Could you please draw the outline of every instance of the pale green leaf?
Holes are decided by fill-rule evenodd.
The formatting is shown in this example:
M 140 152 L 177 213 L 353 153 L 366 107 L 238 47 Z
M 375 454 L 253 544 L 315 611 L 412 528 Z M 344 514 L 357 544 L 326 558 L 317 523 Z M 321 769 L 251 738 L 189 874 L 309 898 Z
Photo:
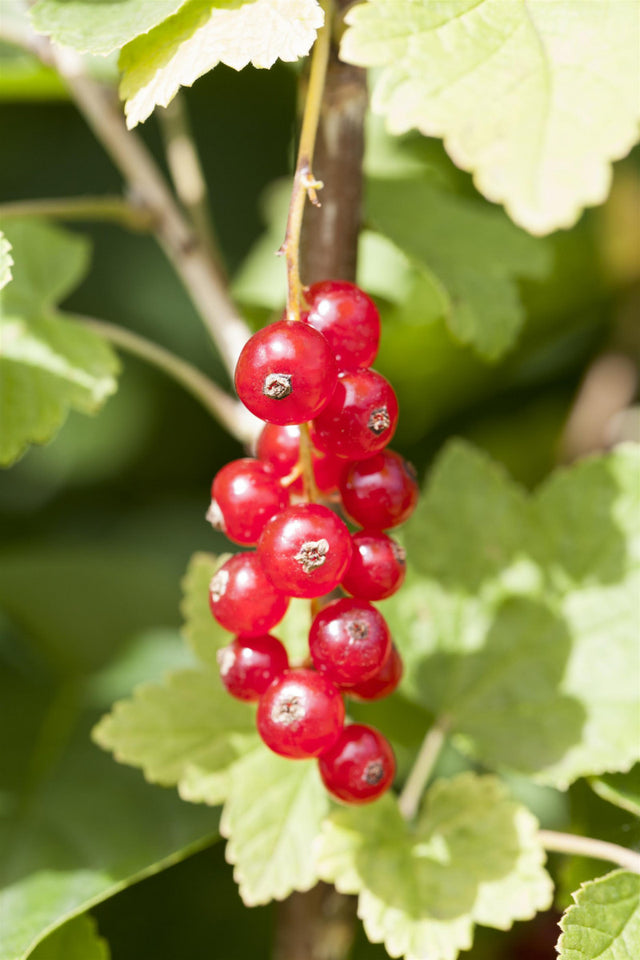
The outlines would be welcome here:
M 71 408 L 87 413 L 95 412 L 116 389 L 117 358 L 109 346 L 91 330 L 54 312 L 53 305 L 78 283 L 87 266 L 88 248 L 84 241 L 57 228 L 31 221 L 14 221 L 4 228 L 12 245 L 15 262 L 12 282 L 0 292 L 0 464 L 9 464 L 19 457 L 30 443 L 45 443 L 62 424 Z
M 562 932 L 557 947 L 560 960 L 636 960 L 640 953 L 640 876 L 620 870 L 586 883 L 574 894 L 575 904 L 569 907 L 560 921 Z
M 229 769 L 241 755 L 256 744 L 254 713 L 251 707 L 228 696 L 220 681 L 218 671 L 204 668 L 171 673 L 162 684 L 147 684 L 137 688 L 132 698 L 115 704 L 111 713 L 104 717 L 93 731 L 93 738 L 104 749 L 111 750 L 118 761 L 140 767 L 149 781 L 166 786 L 176 785 L 183 800 L 220 804 L 226 796 Z
M 13 264 L 13 259 L 11 255 L 11 245 L 0 230 L 0 290 L 8 284 L 12 277 L 12 273 L 11 268 Z
M 631 813 L 640 818 L 640 764 L 636 764 L 628 773 L 612 774 L 592 779 L 590 782 L 593 789 L 601 798 Z
M 373 90 L 373 109 L 386 116 L 390 132 L 401 133 L 415 126 L 428 136 L 440 136 L 456 165 L 473 172 L 478 189 L 489 199 L 504 204 L 513 219 L 532 233 L 543 234 L 575 223 L 583 207 L 603 202 L 610 186 L 612 161 L 625 155 L 637 140 L 640 109 L 640 88 L 637 82 L 640 11 L 634 0 L 596 0 L 578 4 L 564 0 L 513 0 L 509 4 L 499 0 L 369 0 L 350 9 L 340 54 L 344 60 L 361 65 L 383 67 Z
M 219 649 L 231 642 L 232 635 L 223 629 L 212 616 L 209 604 L 209 584 L 216 571 L 228 558 L 228 553 L 217 557 L 211 554 L 196 553 L 192 557 L 182 582 L 183 598 L 181 606 L 181 612 L 184 620 L 183 635 L 193 651 L 200 660 L 214 669 L 218 669 L 216 655 Z
M 188 0 L 177 13 L 146 34 L 134 40 L 122 50 L 120 61 L 123 76 L 119 93 L 125 101 L 126 124 L 131 128 L 148 117 L 156 105 L 166 106 L 174 97 L 180 86 L 190 86 L 199 77 L 220 62 L 239 70 L 251 63 L 257 67 L 270 68 L 276 60 L 295 61 L 308 53 L 323 22 L 324 14 L 317 0 L 248 0 L 244 2 L 225 0 Z
M 312 854 L 312 845 L 319 834 L 322 821 L 328 811 L 328 798 L 314 761 L 295 761 L 277 756 L 261 745 L 235 765 L 231 775 L 231 788 L 222 814 L 220 832 L 228 838 L 226 857 L 234 866 L 234 875 L 245 903 L 250 906 L 283 899 L 295 890 L 302 891 L 309 889 L 317 882 L 318 876 Z
M 32 11 L 32 22 L 37 31 L 48 35 L 58 43 L 83 52 L 105 55 L 147 32 L 177 11 L 187 0 L 38 0 Z
M 465 444 L 452 443 L 436 463 L 424 495 L 404 534 L 410 559 L 420 575 L 410 576 L 402 593 L 382 606 L 407 663 L 405 691 L 433 713 L 447 715 L 460 747 L 494 767 L 506 766 L 562 788 L 580 776 L 628 770 L 640 755 L 640 651 L 637 641 L 639 591 L 637 533 L 639 513 L 635 505 L 640 483 L 640 450 L 630 445 L 555 473 L 535 496 L 529 497 L 486 457 Z
M 446 315 L 451 332 L 462 342 L 470 344 L 482 355 L 490 359 L 496 359 L 513 344 L 524 320 L 524 312 L 517 284 L 518 278 L 543 278 L 550 268 L 551 261 L 548 249 L 542 241 L 532 238 L 512 224 L 502 212 L 479 201 L 457 196 L 422 179 L 372 180 L 367 183 L 367 217 L 371 226 L 389 239 L 422 270 L 436 277 L 447 297 Z
M 504 785 L 497 778 L 465 773 L 448 780 L 437 780 L 427 792 L 416 826 L 411 828 L 402 820 L 395 800 L 390 794 L 365 807 L 336 811 L 326 820 L 315 852 L 321 878 L 334 883 L 340 892 L 359 895 L 358 913 L 372 942 L 383 942 L 389 954 L 415 960 L 426 957 L 453 960 L 471 946 L 474 923 L 507 930 L 515 920 L 528 918 L 551 903 L 552 883 L 543 866 L 545 857 L 537 837 L 537 821 L 524 807 L 511 800 Z
M 107 942 L 98 935 L 95 922 L 88 914 L 82 914 L 67 922 L 58 928 L 36 947 L 29 955 L 29 960 L 108 960 L 111 956 Z

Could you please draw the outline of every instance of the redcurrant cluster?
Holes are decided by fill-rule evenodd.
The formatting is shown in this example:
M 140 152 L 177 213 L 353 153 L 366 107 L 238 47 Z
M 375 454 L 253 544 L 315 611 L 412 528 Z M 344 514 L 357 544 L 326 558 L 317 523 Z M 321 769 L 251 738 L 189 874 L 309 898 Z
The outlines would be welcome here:
M 236 390 L 247 408 L 266 423 L 257 442 L 257 458 L 240 459 L 225 466 L 214 478 L 208 520 L 236 543 L 257 549 L 234 555 L 217 571 L 210 584 L 210 607 L 217 621 L 237 636 L 219 655 L 222 679 L 230 694 L 242 700 L 258 702 L 257 726 L 262 739 L 275 753 L 292 758 L 318 757 L 321 776 L 328 790 L 342 801 L 365 804 L 388 789 L 396 772 L 393 750 L 382 734 L 368 725 L 345 724 L 344 694 L 362 701 L 381 699 L 397 688 L 403 667 L 384 618 L 372 602 L 391 596 L 403 583 L 406 562 L 402 547 L 384 532 L 406 520 L 416 505 L 418 490 L 412 466 L 386 447 L 396 428 L 399 404 L 388 380 L 370 368 L 379 348 L 380 318 L 374 303 L 356 285 L 327 280 L 304 291 L 308 307 L 297 322 L 282 319 L 257 332 L 245 345 L 236 368 Z M 319 604 L 309 632 L 309 664 L 291 669 L 284 645 L 268 632 L 282 620 L 291 597 L 323 598 L 339 587 L 349 596 Z M 324 503 L 310 502 L 301 478 L 301 425 L 309 422 L 311 445 L 309 467 Z M 341 506 L 347 518 L 363 529 L 353 534 L 326 502 Z

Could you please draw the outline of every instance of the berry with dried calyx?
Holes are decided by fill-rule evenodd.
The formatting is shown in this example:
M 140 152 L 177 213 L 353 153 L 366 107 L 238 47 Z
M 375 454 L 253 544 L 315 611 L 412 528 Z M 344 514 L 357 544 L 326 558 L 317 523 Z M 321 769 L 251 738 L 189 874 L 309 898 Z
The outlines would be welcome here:
M 215 573 L 209 585 L 209 602 L 213 616 L 221 626 L 233 633 L 248 636 L 259 636 L 265 634 L 282 619 L 288 607 L 289 599 L 285 594 L 276 589 L 265 573 L 257 553 L 239 553 L 229 558 Z
M 244 458 L 228 463 L 217 473 L 212 485 L 212 501 L 207 517 L 215 528 L 221 530 L 234 542 L 244 545 L 255 545 L 265 525 L 270 518 L 287 507 L 290 498 L 272 471 L 264 464 L 252 458 Z
M 391 785 L 394 779 L 396 766 L 393 750 L 386 738 L 376 729 L 363 724 L 350 724 L 344 728 L 334 745 L 319 757 L 319 771 L 326 788 L 336 798 L 350 804 L 361 804 L 371 802 L 383 794 Z
M 383 449 L 390 441 L 395 431 L 398 419 L 398 403 L 394 390 L 386 379 L 374 370 L 365 369 L 341 374 L 331 399 L 321 414 L 315 418 L 312 428 L 312 441 L 319 450 L 350 460 L 364 459 Z
M 260 699 L 256 718 L 258 731 L 265 744 L 276 753 L 286 757 L 301 759 L 318 756 L 330 747 L 337 739 L 343 726 L 345 713 L 343 700 L 337 688 L 323 675 L 308 669 L 287 670 L 271 684 Z
M 341 584 L 345 591 L 356 597 L 371 601 L 377 601 L 390 597 L 399 589 L 404 580 L 406 569 L 406 554 L 404 549 L 399 543 L 380 531 L 370 530 L 362 530 L 352 536 L 353 550 L 351 562 Z
M 331 602 L 316 615 L 311 626 L 309 637 L 309 650 L 314 666 L 339 686 L 349 686 L 371 678 L 380 670 L 391 651 L 391 637 L 384 616 L 368 601 L 346 598 Z

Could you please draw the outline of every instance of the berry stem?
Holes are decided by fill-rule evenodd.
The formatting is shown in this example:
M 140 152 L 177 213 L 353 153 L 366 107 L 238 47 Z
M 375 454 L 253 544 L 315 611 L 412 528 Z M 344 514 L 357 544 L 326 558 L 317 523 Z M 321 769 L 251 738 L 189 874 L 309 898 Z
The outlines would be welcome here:
M 549 851 L 583 856 L 614 863 L 632 872 L 640 874 L 640 854 L 616 844 L 589 837 L 585 837 L 572 834 L 547 830 L 540 830 L 537 835 L 544 848 Z
M 316 192 L 323 184 L 315 179 L 311 169 L 323 95 L 330 48 L 332 3 L 327 0 L 322 4 L 326 18 L 323 27 L 319 30 L 312 54 L 308 86 L 305 103 L 285 238 L 281 251 L 286 259 L 288 290 L 286 311 L 288 321 L 299 320 L 303 299 L 303 290 L 300 274 L 300 240 L 305 202 L 308 195 L 313 204 L 319 205 Z
M 300 465 L 302 473 L 304 492 L 306 498 L 308 502 L 317 502 L 320 498 L 315 479 L 312 456 L 312 445 L 310 435 L 309 426 L 306 422 L 300 425 Z
M 449 724 L 447 718 L 442 717 L 428 730 L 399 798 L 398 803 L 400 811 L 405 820 L 410 821 L 416 816 L 422 795 L 431 775 L 446 738 Z

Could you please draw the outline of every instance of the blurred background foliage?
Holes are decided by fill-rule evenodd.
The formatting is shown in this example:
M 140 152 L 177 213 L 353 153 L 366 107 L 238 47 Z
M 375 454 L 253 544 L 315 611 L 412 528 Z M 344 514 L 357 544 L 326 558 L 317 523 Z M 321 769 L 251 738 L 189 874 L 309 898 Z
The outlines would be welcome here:
M 151 679 L 186 657 L 178 637 L 180 580 L 193 551 L 223 549 L 204 519 L 213 473 L 242 450 L 189 396 L 160 374 L 125 356 L 119 392 L 94 419 L 72 413 L 58 437 L 48 446 L 32 449 L 0 478 L 0 659 L 6 716 L 2 735 L 4 788 L 22 776 L 46 782 L 77 721 L 86 740 L 87 723 L 140 680 Z M 637 360 L 640 259 L 637 234 L 640 152 L 617 164 L 611 197 L 604 207 L 587 212 L 575 228 L 544 240 L 552 264 L 545 279 L 519 282 L 526 320 L 516 346 L 497 362 L 488 362 L 452 338 L 435 285 L 371 232 L 363 236 L 362 281 L 379 297 L 385 332 L 378 366 L 393 382 L 401 400 L 401 424 L 394 444 L 424 471 L 447 435 L 464 435 L 502 461 L 519 481 L 534 486 L 558 460 L 579 451 L 567 444 L 566 424 L 587 373 L 605 352 Z M 283 192 L 272 184 L 292 172 L 297 70 L 278 63 L 271 71 L 217 69 L 184 92 L 211 193 L 213 213 L 226 264 L 253 323 L 264 322 L 276 307 L 283 262 L 269 259 L 280 242 L 273 222 L 265 242 L 266 214 L 277 224 Z M 228 960 L 269 958 L 278 907 L 253 909 L 249 924 L 219 843 L 113 897 L 94 910 L 100 932 L 109 941 L 114 960 L 181 958 Z M 5 47 L 0 50 L 0 196 L 5 201 L 119 191 L 119 177 L 51 73 Z M 225 374 L 184 291 L 154 241 L 113 226 L 75 225 L 94 245 L 90 274 L 64 305 L 66 309 L 121 324 L 167 346 L 225 384 Z M 477 197 L 470 179 L 453 166 L 438 143 L 412 136 L 390 143 L 372 126 L 367 169 L 378 176 L 422 176 L 464 197 Z M 628 828 L 632 818 L 604 804 L 581 783 L 566 797 L 513 783 L 545 825 L 558 828 L 599 822 L 608 809 L 607 839 Z M 475 960 L 554 956 L 555 918 L 544 916 L 506 936 L 482 930 L 470 955 Z M 144 799 L 163 791 L 143 785 L 140 773 L 124 770 L 100 756 L 100 774 L 82 763 L 86 776 L 122 778 Z M 385 957 L 384 949 L 367 944 L 360 930 L 353 959 Z M 159 158 L 162 146 L 156 119 L 149 121 L 142 134 Z M 185 835 L 201 832 L 206 815 L 215 833 L 216 814 L 199 807 L 197 824 L 184 823 Z M 562 864 L 561 904 L 583 875 L 568 877 Z M 69 715 L 60 716 L 56 692 L 76 691 L 64 700 Z M 445 756 L 441 763 L 459 767 L 461 758 Z M 34 749 L 38 763 L 27 763 L 24 754 Z M 29 683 L 27 699 L 14 695 Z M 165 814 L 175 819 L 178 801 Z

